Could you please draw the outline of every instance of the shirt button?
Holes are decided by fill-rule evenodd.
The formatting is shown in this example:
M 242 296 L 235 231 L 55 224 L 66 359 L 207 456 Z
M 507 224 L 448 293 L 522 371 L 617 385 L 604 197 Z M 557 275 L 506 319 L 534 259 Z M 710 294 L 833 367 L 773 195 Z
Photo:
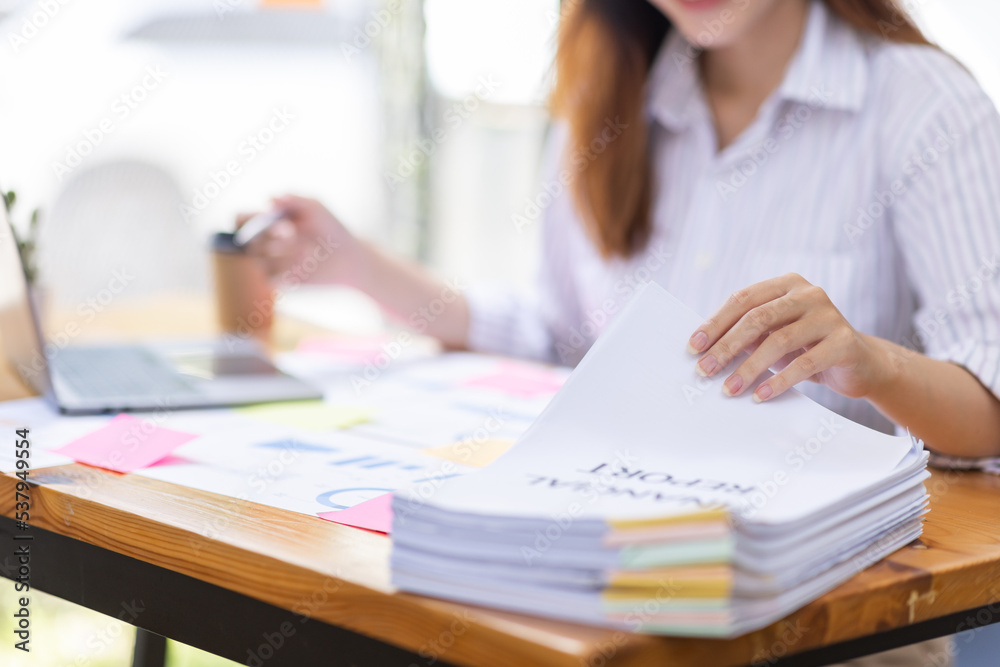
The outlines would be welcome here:
M 714 259 L 713 255 L 704 251 L 696 253 L 695 260 L 695 264 L 698 269 L 705 270 L 712 268 L 714 264 Z

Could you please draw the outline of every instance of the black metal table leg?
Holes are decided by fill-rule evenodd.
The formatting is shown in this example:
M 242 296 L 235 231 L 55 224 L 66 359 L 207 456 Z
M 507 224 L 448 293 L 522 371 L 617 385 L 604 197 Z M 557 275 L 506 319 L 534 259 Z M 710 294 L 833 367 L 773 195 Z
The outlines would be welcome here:
M 418 654 L 324 622 L 128 556 L 33 526 L 32 587 L 138 627 L 135 667 L 162 666 L 166 637 L 242 664 L 264 665 L 271 667 L 407 667 L 429 662 Z M 0 515 L 0 543 L 20 532 L 12 518 Z M 143 644 L 159 648 L 159 662 L 154 662 L 152 649 L 143 657 Z M 12 574 L 0 554 L 0 575 L 10 578 Z M 448 663 L 438 658 L 433 667 L 446 667 Z
M 166 638 L 162 636 L 137 627 L 136 629 L 132 663 L 132 667 L 166 667 Z

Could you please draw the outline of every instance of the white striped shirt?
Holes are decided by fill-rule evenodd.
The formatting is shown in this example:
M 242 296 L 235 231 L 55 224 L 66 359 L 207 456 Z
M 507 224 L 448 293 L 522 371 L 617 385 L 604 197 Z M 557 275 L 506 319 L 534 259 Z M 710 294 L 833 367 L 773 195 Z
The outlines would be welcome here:
M 932 47 L 896 44 L 853 30 L 817 0 L 813 2 L 801 42 L 779 87 L 762 106 L 752 124 L 730 145 L 719 153 L 711 114 L 701 87 L 694 51 L 676 30 L 668 36 L 650 72 L 647 90 L 656 185 L 652 210 L 653 234 L 646 250 L 627 260 L 604 261 L 585 234 L 567 189 L 553 196 L 542 217 L 542 253 L 536 297 L 528 297 L 484 285 L 469 291 L 471 348 L 574 365 L 632 294 L 634 283 L 653 279 L 703 316 L 714 312 L 734 290 L 792 271 L 823 288 L 854 328 L 965 366 L 995 393 L 1000 394 L 1000 117 L 991 101 L 966 70 L 946 54 Z M 892 425 L 865 401 L 845 398 L 824 387 L 803 382 L 799 389 L 845 417 L 888 431 Z M 557 130 L 548 177 L 548 191 L 556 192 L 560 172 L 586 168 L 586 147 L 567 150 L 565 131 Z

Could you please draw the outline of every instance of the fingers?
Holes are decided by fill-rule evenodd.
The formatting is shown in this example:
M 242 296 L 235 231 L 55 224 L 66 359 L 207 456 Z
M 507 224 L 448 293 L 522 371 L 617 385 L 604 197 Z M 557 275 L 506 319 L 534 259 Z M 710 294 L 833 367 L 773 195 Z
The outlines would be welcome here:
M 315 200 L 291 194 L 287 194 L 279 197 L 275 197 L 272 201 L 274 207 L 285 212 L 288 218 L 293 221 L 297 221 L 315 214 L 317 210 L 323 209 L 322 204 Z
M 283 208 L 305 208 L 317 204 L 316 200 L 289 193 L 272 198 L 273 203 Z
M 274 258 L 290 255 L 294 252 L 297 234 L 294 224 L 286 220 L 282 220 L 277 222 L 246 245 L 248 250 L 252 255 Z
M 258 259 L 262 264 L 267 274 L 273 278 L 284 272 L 294 261 L 297 250 L 297 233 L 294 224 L 286 220 L 280 220 L 271 227 L 250 242 L 246 247 L 248 253 Z
M 738 355 L 752 345 L 766 336 L 762 344 L 767 346 L 767 340 L 781 333 L 782 327 L 801 318 L 806 313 L 806 305 L 797 299 L 787 295 L 780 297 L 753 308 L 746 313 L 708 349 L 699 361 L 696 368 L 699 373 L 707 377 L 724 368 Z
M 298 234 L 296 226 L 288 219 L 282 218 L 274 223 L 271 227 L 266 230 L 266 238 L 277 241 L 293 241 Z
M 828 340 L 825 340 L 795 359 L 784 370 L 760 384 L 756 389 L 753 395 L 753 401 L 758 402 L 772 399 L 784 393 L 790 388 L 833 366 L 837 360 L 837 349 L 835 344 Z
M 258 243 L 252 250 L 252 255 L 261 265 L 270 279 L 276 279 L 288 270 L 294 263 L 293 249 L 284 241 L 269 241 L 265 240 Z
M 808 345 L 815 343 L 821 334 L 812 323 L 800 321 L 788 325 L 770 334 L 750 356 L 740 364 L 736 370 L 727 378 L 723 385 L 723 392 L 730 396 L 736 396 L 741 394 L 769 369 L 788 355 L 799 352 Z
M 309 281 L 323 283 L 335 283 L 349 281 L 358 265 L 353 262 L 353 253 L 362 253 L 362 248 L 338 219 L 317 200 L 288 194 L 273 199 L 273 209 L 282 212 L 283 216 L 248 244 L 248 252 L 265 262 L 272 276 L 286 273 L 291 269 L 298 269 L 303 262 L 320 264 L 309 270 Z M 337 261 L 326 261 L 336 249 L 338 256 Z
M 780 277 L 764 281 L 733 293 L 716 313 L 702 324 L 689 340 L 688 349 L 692 354 L 697 354 L 705 351 L 717 341 L 745 315 L 751 310 L 785 295 L 795 286 L 806 283 L 798 274 L 787 274 Z
M 260 212 L 254 212 L 252 213 L 241 213 L 237 214 L 235 221 L 235 228 L 238 229 L 241 227 L 249 220 Z
M 283 216 L 246 244 L 247 253 L 256 258 L 272 278 L 280 276 L 296 265 L 307 252 L 313 251 L 319 239 L 329 239 L 328 221 L 337 222 L 320 202 L 313 199 L 287 194 L 273 199 L 273 209 L 282 212 Z M 243 213 L 236 217 L 237 228 L 242 226 L 255 214 Z M 329 252 L 328 246 L 336 247 L 336 239 L 325 246 L 324 252 Z
M 761 335 L 758 339 L 751 344 L 746 347 L 747 353 L 751 354 L 759 348 L 759 347 L 767 337 L 767 333 Z
M 796 358 L 806 351 L 803 349 L 797 349 L 787 354 L 768 368 L 776 373 L 779 372 L 785 368 Z
M 805 380 L 829 383 L 838 392 L 849 396 L 864 395 L 866 352 L 857 334 L 822 289 L 809 283 L 797 274 L 788 274 L 779 278 L 761 282 L 734 293 L 718 312 L 702 324 L 689 339 L 688 351 L 702 353 L 695 370 L 705 377 L 717 374 L 733 362 L 738 355 L 747 353 L 723 384 L 723 393 L 730 396 L 741 395 L 770 369 L 775 369 L 777 374 L 762 381 L 753 392 L 754 400 L 760 402 L 780 395 L 796 384 Z

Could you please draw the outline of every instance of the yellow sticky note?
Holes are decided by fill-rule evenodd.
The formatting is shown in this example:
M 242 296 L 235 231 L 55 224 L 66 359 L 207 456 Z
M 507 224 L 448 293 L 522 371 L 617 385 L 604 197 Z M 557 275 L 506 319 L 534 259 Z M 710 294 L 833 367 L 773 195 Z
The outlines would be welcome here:
M 655 582 L 650 582 L 635 586 L 619 587 L 613 585 L 602 592 L 602 600 L 610 602 L 642 602 L 650 599 L 664 592 L 668 592 L 670 598 L 728 598 L 731 593 L 731 585 L 729 580 L 724 579 L 717 580 L 685 582 L 686 581 L 662 580 Z
M 373 411 L 368 407 L 333 405 L 320 401 L 309 400 L 261 404 L 238 408 L 237 412 L 254 418 L 273 423 L 318 431 L 341 429 L 369 421 Z
M 485 467 L 505 452 L 514 444 L 512 440 L 500 439 L 491 439 L 480 441 L 470 439 L 456 442 L 442 447 L 423 449 L 422 453 L 439 458 L 474 467 Z
M 692 522 L 699 522 L 715 520 L 727 520 L 728 512 L 722 507 L 703 510 L 677 515 L 657 518 L 634 520 L 608 520 L 607 523 L 613 528 L 617 530 L 646 529 L 673 524 Z
M 733 575 L 730 567 L 723 565 L 697 565 L 659 568 L 642 571 L 631 571 L 625 570 L 613 571 L 608 574 L 608 585 L 604 592 L 605 600 L 624 600 L 648 597 L 667 586 L 671 597 L 682 598 L 699 598 L 728 597 L 731 592 Z

